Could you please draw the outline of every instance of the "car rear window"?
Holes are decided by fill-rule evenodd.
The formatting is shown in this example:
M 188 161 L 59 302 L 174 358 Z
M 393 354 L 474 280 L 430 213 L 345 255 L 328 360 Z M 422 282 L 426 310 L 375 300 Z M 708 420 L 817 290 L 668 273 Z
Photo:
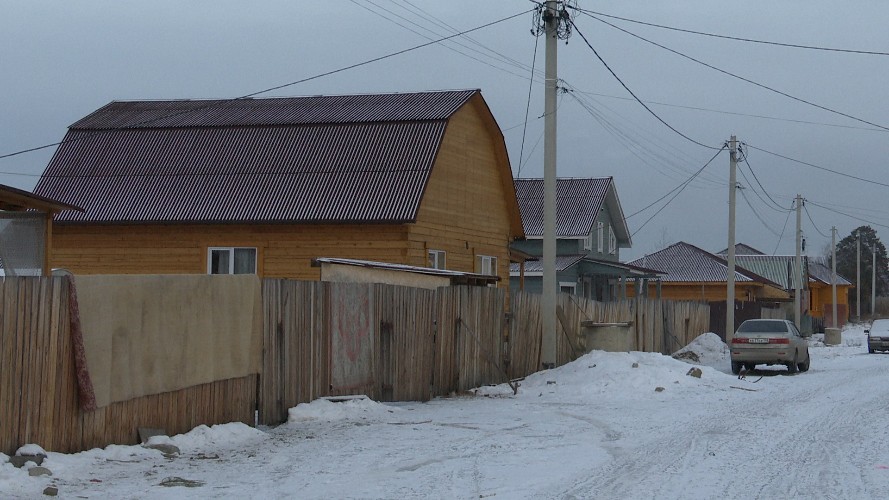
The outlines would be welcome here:
M 740 325 L 737 331 L 740 333 L 756 333 L 779 332 L 788 332 L 787 327 L 785 322 L 781 321 L 770 321 L 767 320 L 763 321 L 746 321 Z

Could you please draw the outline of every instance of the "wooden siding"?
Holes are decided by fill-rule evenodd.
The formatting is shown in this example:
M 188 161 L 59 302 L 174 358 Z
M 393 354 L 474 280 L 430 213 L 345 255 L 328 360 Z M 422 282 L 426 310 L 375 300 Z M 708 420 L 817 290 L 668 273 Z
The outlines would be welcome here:
M 710 282 L 700 282 L 698 283 L 686 283 L 678 284 L 662 283 L 661 292 L 661 298 L 665 300 L 686 301 L 703 301 L 707 302 L 718 301 L 725 301 L 727 293 L 726 283 Z M 736 300 L 740 301 L 762 299 L 775 299 L 788 297 L 783 292 L 773 287 L 763 286 L 759 284 L 736 283 Z M 648 288 L 648 297 L 655 298 L 657 291 L 655 282 L 650 282 Z M 635 296 L 635 288 L 631 282 L 627 284 L 627 295 L 630 299 Z
M 256 247 L 258 251 L 257 271 L 260 276 L 313 280 L 320 280 L 320 268 L 311 267 L 311 259 L 319 257 L 340 257 L 390 262 L 406 264 L 406 227 L 399 225 L 159 225 L 96 226 L 64 225 L 55 227 L 53 267 L 63 267 L 76 274 L 182 274 L 207 273 L 207 247 Z
M 501 278 L 500 287 L 507 287 L 509 282 L 509 264 L 508 246 L 511 240 L 507 198 L 495 148 L 494 137 L 474 105 L 464 107 L 451 118 L 436 162 L 433 168 L 415 224 L 410 225 L 408 238 L 410 242 L 408 253 L 409 265 L 426 266 L 428 248 L 447 251 L 446 262 L 448 269 L 475 273 L 475 255 L 497 256 L 498 274 Z

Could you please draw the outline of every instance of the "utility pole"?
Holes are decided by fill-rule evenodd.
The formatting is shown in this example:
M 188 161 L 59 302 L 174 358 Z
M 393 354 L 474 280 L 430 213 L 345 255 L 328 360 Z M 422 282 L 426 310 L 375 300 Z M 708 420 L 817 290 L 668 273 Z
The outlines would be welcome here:
M 555 264 L 556 248 L 556 221 L 557 167 L 556 160 L 557 132 L 556 106 L 557 102 L 557 48 L 561 16 L 560 9 L 560 2 L 555 0 L 546 0 L 542 17 L 545 29 L 545 60 L 544 163 L 544 209 L 543 266 L 542 327 L 541 364 L 543 369 L 554 368 L 556 361 L 556 294 L 558 290 Z
M 832 267 L 832 274 L 831 278 L 832 290 L 832 315 L 833 321 L 831 326 L 834 328 L 838 328 L 837 308 L 836 273 L 836 228 L 835 226 L 831 228 L 832 234 L 832 255 L 831 259 Z
M 725 341 L 730 346 L 734 333 L 735 286 L 735 212 L 737 183 L 736 179 L 737 159 L 737 143 L 736 136 L 732 135 L 729 140 L 730 162 L 729 189 L 729 210 L 727 262 L 726 328 Z
M 801 309 L 802 277 L 801 245 L 802 235 L 801 223 L 802 203 L 802 199 L 799 193 L 796 197 L 796 239 L 795 243 L 796 247 L 795 260 L 795 272 L 793 273 L 794 285 L 794 322 L 798 329 L 801 327 Z
M 856 318 L 859 323 L 861 320 L 861 309 L 860 305 L 861 295 L 861 236 L 860 231 L 856 231 L 857 245 L 857 260 L 856 283 Z
M 872 279 L 871 302 L 871 319 L 873 319 L 875 312 L 876 290 L 876 245 L 873 245 L 872 252 L 873 252 L 872 263 Z

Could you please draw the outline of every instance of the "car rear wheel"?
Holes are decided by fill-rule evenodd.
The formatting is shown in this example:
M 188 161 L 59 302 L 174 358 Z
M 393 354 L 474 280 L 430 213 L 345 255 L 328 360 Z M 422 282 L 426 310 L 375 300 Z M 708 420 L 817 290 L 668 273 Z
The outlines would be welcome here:
M 797 359 L 797 355 L 795 352 L 794 359 L 787 364 L 788 372 L 788 373 L 793 374 L 797 372 L 798 366 Z
M 743 364 L 740 362 L 731 361 L 731 369 L 733 374 L 737 375 L 740 373 Z
M 810 357 L 807 352 L 807 354 L 805 362 L 797 364 L 799 372 L 806 372 L 809 370 L 810 364 Z

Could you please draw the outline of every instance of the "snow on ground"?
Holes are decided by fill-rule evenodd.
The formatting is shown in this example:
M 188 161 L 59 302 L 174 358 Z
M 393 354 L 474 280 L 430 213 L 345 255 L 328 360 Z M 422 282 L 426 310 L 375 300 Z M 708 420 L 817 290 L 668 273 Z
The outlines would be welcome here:
M 240 423 L 200 427 L 180 436 L 153 438 L 152 442 L 176 445 L 182 452 L 173 458 L 140 446 L 111 446 L 68 455 L 50 452 L 43 464 L 54 476 L 30 477 L 27 468 L 16 469 L 0 455 L 0 498 L 37 498 L 48 484 L 57 486 L 61 498 L 511 498 L 723 498 L 883 498 L 889 486 L 889 449 L 883 446 L 889 431 L 877 425 L 889 406 L 888 355 L 868 355 L 862 326 L 847 327 L 842 346 L 825 346 L 820 335 L 811 339 L 812 368 L 807 374 L 786 375 L 782 367 L 761 367 L 742 380 L 731 374 L 727 347 L 713 334 L 703 335 L 673 357 L 641 352 L 619 353 L 592 352 L 567 365 L 522 379 L 517 396 L 507 384 L 476 389 L 475 396 L 440 398 L 427 403 L 378 403 L 365 398 L 337 403 L 322 399 L 290 409 L 288 422 L 275 428 L 255 429 Z M 701 368 L 701 378 L 687 375 L 691 368 Z

